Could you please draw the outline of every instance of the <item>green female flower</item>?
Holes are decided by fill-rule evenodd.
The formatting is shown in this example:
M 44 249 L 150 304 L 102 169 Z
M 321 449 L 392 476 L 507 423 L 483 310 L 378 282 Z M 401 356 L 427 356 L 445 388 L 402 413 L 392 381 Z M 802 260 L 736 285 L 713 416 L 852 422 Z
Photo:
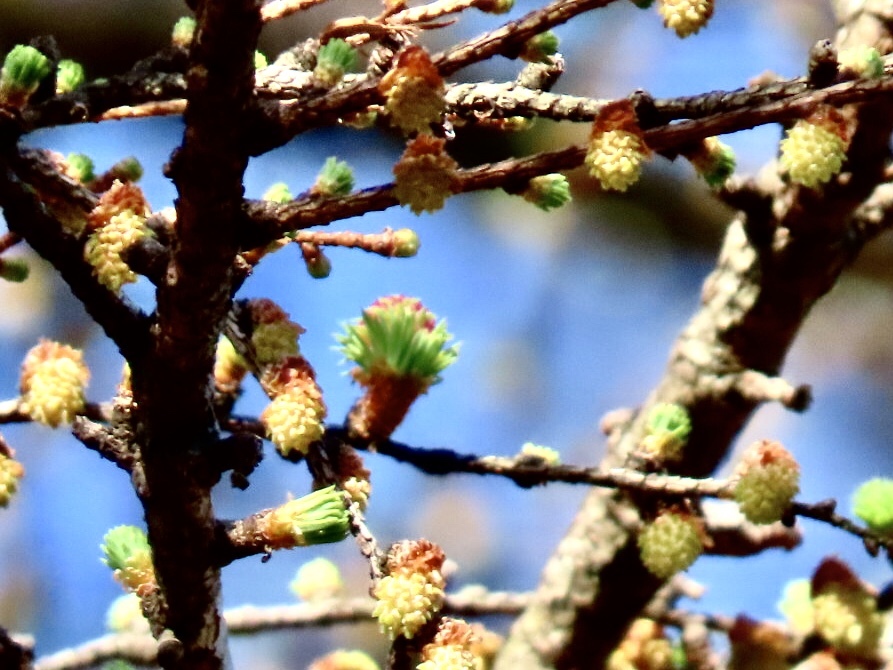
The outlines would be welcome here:
M 141 595 L 148 589 L 153 589 L 156 585 L 151 549 L 145 532 L 136 526 L 122 525 L 110 529 L 104 537 L 101 549 L 104 555 L 103 561 L 114 573 L 114 577 L 128 590 Z
M 74 60 L 64 59 L 58 62 L 56 77 L 56 94 L 62 94 L 71 92 L 78 88 L 85 80 L 85 72 L 83 66 Z
M 0 103 L 7 106 L 20 108 L 24 106 L 43 80 L 50 72 L 52 68 L 50 60 L 43 54 L 33 47 L 24 45 L 17 45 L 7 54 L 0 72 Z
M 890 535 L 893 531 L 893 479 L 887 478 L 874 478 L 860 485 L 853 496 L 853 513 L 863 521 L 872 531 L 884 535 Z
M 529 182 L 526 189 L 521 193 L 522 197 L 544 211 L 560 208 L 572 200 L 569 182 L 563 174 L 553 173 L 532 178 Z
M 354 187 L 354 177 L 353 170 L 347 162 L 339 160 L 333 156 L 326 160 L 311 190 L 312 193 L 325 196 L 341 196 L 348 195 Z
M 357 58 L 357 50 L 351 45 L 341 38 L 333 38 L 320 47 L 317 57 L 317 63 L 314 69 L 314 76 L 323 84 L 330 87 L 336 85 L 344 77 L 345 73 L 351 70 L 356 66 Z
M 682 456 L 682 452 L 691 431 L 691 423 L 687 410 L 680 405 L 673 403 L 658 403 L 649 412 L 646 429 L 646 434 L 642 441 L 642 448 L 650 455 L 664 461 L 678 460 Z
M 272 510 L 258 522 L 261 532 L 268 546 L 275 549 L 289 549 L 295 547 L 338 542 L 344 539 L 349 531 L 350 520 L 345 505 L 344 494 L 332 485 L 297 499 L 291 500 Z
M 350 373 L 356 381 L 366 388 L 366 392 L 351 411 L 348 421 L 351 431 L 365 439 L 386 439 L 404 418 L 414 400 L 441 380 L 440 373 L 456 360 L 458 353 L 458 345 L 447 346 L 452 336 L 447 330 L 445 321 L 437 322 L 435 315 L 424 307 L 420 300 L 399 295 L 379 299 L 363 312 L 362 318 L 345 326 L 345 333 L 337 337 L 344 357 L 358 364 Z

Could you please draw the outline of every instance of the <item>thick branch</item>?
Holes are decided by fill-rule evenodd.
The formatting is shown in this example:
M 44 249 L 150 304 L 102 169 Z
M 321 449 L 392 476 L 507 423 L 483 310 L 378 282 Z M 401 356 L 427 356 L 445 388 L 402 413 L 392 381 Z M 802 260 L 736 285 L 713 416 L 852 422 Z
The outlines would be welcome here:
M 821 193 L 792 187 L 778 192 L 774 240 L 749 239 L 747 218 L 741 215 L 730 225 L 716 269 L 705 281 L 701 307 L 675 344 L 666 374 L 636 419 L 625 430 L 615 453 L 609 456 L 607 465 L 621 465 L 641 438 L 648 409 L 655 402 L 676 402 L 688 407 L 694 428 L 678 473 L 706 477 L 726 454 L 730 444 L 758 403 L 735 390 L 717 398 L 714 380 L 749 369 L 776 377 L 793 339 L 812 305 L 828 291 L 859 248 L 852 240 L 849 218 L 883 177 L 893 119 L 889 102 L 861 108 L 858 129 L 850 149 L 850 177 L 828 185 Z M 637 512 L 619 496 L 595 490 L 588 498 L 567 535 L 546 566 L 533 603 L 517 621 L 496 667 L 500 670 L 510 668 L 600 668 L 633 616 L 649 601 L 659 584 L 641 565 L 628 524 L 618 521 Z
M 166 274 L 158 286 L 153 348 L 150 356 L 132 363 L 137 436 L 143 458 L 145 481 L 141 491 L 156 574 L 161 590 L 161 604 L 154 621 L 156 635 L 162 629 L 170 629 L 183 647 L 180 655 L 167 654 L 161 663 L 170 668 L 218 670 L 225 665 L 226 649 L 219 612 L 220 572 L 213 559 L 214 520 L 209 491 L 220 475 L 206 451 L 216 438 L 216 426 L 211 408 L 209 382 L 215 344 L 223 319 L 230 307 L 237 231 L 241 218 L 242 179 L 247 162 L 244 133 L 246 114 L 252 102 L 254 69 L 253 56 L 261 24 L 259 0 L 224 2 L 206 0 L 197 7 L 198 24 L 186 77 L 188 87 L 185 140 L 172 159 L 170 173 L 178 188 L 178 223 Z

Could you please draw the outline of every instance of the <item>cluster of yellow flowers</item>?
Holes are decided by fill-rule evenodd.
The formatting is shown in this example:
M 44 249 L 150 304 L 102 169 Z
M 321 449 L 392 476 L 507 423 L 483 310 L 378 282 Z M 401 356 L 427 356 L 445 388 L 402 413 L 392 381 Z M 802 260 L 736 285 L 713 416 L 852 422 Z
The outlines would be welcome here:
M 394 545 L 389 553 L 387 562 L 388 574 L 379 581 L 374 590 L 374 595 L 377 601 L 372 614 L 378 619 L 382 632 L 394 639 L 400 635 L 410 639 L 443 607 L 445 580 L 441 572 L 445 557 L 442 550 L 436 545 L 426 540 L 400 542 Z
M 84 389 L 89 379 L 90 373 L 83 359 L 82 352 L 69 346 L 46 340 L 42 340 L 28 352 L 23 362 L 20 376 L 21 408 L 32 420 L 54 427 L 64 423 L 71 423 L 75 415 L 83 410 L 85 404 Z
M 99 204 L 88 216 L 88 228 L 90 232 L 84 248 L 84 259 L 92 265 L 94 274 L 101 283 L 112 291 L 118 292 L 123 284 L 135 282 L 137 277 L 122 258 L 127 249 L 138 242 L 146 234 L 145 221 L 151 210 L 139 187 L 131 183 L 116 180 L 110 189 L 101 196 Z
M 628 100 L 622 100 L 603 106 L 593 124 L 585 161 L 591 175 L 599 181 L 603 188 L 608 190 L 625 191 L 639 179 L 643 163 L 648 157 L 650 152 L 645 143 L 643 134 L 639 126 L 632 103 Z
M 714 11 L 714 0 L 660 0 L 658 10 L 664 20 L 665 26 L 674 30 L 679 37 L 683 38 L 696 33 L 707 24 Z

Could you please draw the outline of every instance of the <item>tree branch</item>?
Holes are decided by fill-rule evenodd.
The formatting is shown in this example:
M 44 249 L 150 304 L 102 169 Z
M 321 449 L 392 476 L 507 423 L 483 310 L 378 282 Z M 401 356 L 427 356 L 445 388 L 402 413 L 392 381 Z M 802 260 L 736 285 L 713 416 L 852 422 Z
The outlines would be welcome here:
M 859 127 L 851 145 L 848 164 L 852 177 L 829 184 L 821 193 L 799 188 L 784 188 L 778 199 L 768 243 L 748 238 L 748 218 L 739 215 L 729 227 L 716 269 L 705 282 L 701 306 L 676 343 L 664 378 L 646 402 L 642 412 L 623 430 L 616 451 L 608 456 L 606 466 L 624 463 L 643 434 L 647 412 L 657 402 L 676 402 L 687 407 L 694 427 L 677 473 L 693 476 L 708 476 L 726 454 L 731 442 L 758 403 L 738 393 L 719 398 L 709 390 L 716 379 L 748 369 L 776 377 L 790 344 L 811 307 L 832 285 L 860 247 L 851 242 L 850 218 L 862 200 L 869 196 L 883 177 L 893 119 L 890 102 L 878 102 L 858 109 Z M 533 602 L 517 621 L 495 668 L 599 668 L 622 636 L 630 620 L 650 600 L 660 583 L 642 566 L 628 525 L 617 520 L 636 513 L 635 508 L 616 494 L 594 491 L 587 499 L 569 531 L 546 566 Z M 870 14 L 860 14 L 863 20 L 879 22 Z M 697 121 L 682 122 L 680 132 Z M 667 136 L 677 131 L 675 126 L 664 130 Z
M 41 188 L 34 189 L 20 176 L 19 171 L 26 170 L 33 176 L 37 171 L 63 192 L 65 197 L 72 196 L 69 202 L 77 197 L 58 178 L 58 174 L 40 165 L 39 154 L 27 151 L 11 160 L 0 156 L 0 201 L 9 230 L 21 237 L 56 268 L 73 293 L 83 304 L 86 310 L 118 347 L 123 355 L 136 357 L 143 354 L 148 344 L 148 317 L 122 297 L 118 296 L 99 283 L 93 275 L 93 267 L 84 259 L 82 242 L 64 230 L 58 219 L 40 199 Z
M 207 451 L 216 441 L 216 426 L 211 404 L 210 378 L 214 348 L 223 319 L 230 308 L 237 233 L 241 220 L 242 180 L 248 157 L 245 148 L 246 115 L 252 104 L 255 48 L 261 25 L 259 0 L 198 2 L 196 30 L 186 77 L 188 89 L 184 141 L 171 160 L 169 173 L 178 188 L 178 225 L 166 274 L 157 289 L 157 306 L 151 355 L 131 361 L 136 441 L 140 444 L 145 478 L 141 494 L 161 597 L 158 611 L 153 613 L 153 633 L 171 630 L 183 653 L 165 655 L 161 664 L 172 669 L 218 670 L 226 665 L 226 641 L 218 608 L 221 575 L 213 556 L 215 524 L 209 491 L 220 475 Z

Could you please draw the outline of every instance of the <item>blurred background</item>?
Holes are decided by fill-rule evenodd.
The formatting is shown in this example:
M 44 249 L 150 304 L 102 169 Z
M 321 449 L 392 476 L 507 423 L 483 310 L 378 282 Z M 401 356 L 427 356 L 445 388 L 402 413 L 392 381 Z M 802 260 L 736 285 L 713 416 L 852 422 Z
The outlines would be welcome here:
M 309 278 L 296 249 L 288 248 L 265 260 L 239 296 L 273 298 L 307 329 L 300 346 L 316 369 L 334 422 L 345 415 L 357 394 L 334 347 L 333 333 L 379 296 L 400 293 L 421 297 L 463 344 L 459 360 L 415 407 L 394 438 L 418 446 L 441 446 L 482 454 L 512 455 L 528 440 L 556 448 L 566 463 L 596 465 L 604 450 L 598 419 L 610 409 L 637 406 L 660 377 L 673 340 L 698 305 L 700 284 L 712 265 L 729 212 L 715 201 L 687 164 L 655 159 L 640 182 L 623 195 L 600 194 L 580 171 L 571 174 L 574 205 L 549 214 L 500 191 L 455 197 L 439 213 L 417 217 L 400 208 L 334 224 L 332 228 L 376 233 L 386 226 L 415 228 L 423 242 L 418 258 L 386 260 L 357 251 L 331 250 L 332 276 L 322 281 Z M 27 470 L 20 493 L 0 516 L 0 626 L 35 633 L 39 655 L 103 634 L 105 609 L 121 591 L 99 559 L 103 534 L 115 524 L 142 524 L 141 511 L 124 473 L 84 448 L 65 431 L 27 425 L 2 428 Z M 739 447 L 759 438 L 780 439 L 803 466 L 802 500 L 839 499 L 847 512 L 853 487 L 868 477 L 893 474 L 890 438 L 893 431 L 893 344 L 889 336 L 893 298 L 889 240 L 879 240 L 812 315 L 789 358 L 785 373 L 794 383 L 812 383 L 816 402 L 804 416 L 765 406 L 740 438 Z M 707 30 L 683 41 L 662 26 L 658 13 L 621 1 L 557 29 L 569 67 L 555 91 L 598 97 L 623 96 L 640 87 L 659 97 L 738 88 L 768 69 L 786 77 L 802 74 L 811 43 L 834 34 L 831 8 L 813 0 L 722 0 Z M 382 543 L 423 536 L 440 543 L 458 566 L 452 587 L 480 582 L 494 589 L 528 590 L 536 586 L 540 569 L 572 518 L 586 490 L 564 484 L 523 491 L 504 481 L 464 476 L 433 478 L 369 454 L 374 490 L 367 521 Z M 83 61 L 91 78 L 113 74 L 162 47 L 185 5 L 172 1 L 5 0 L 0 2 L 1 50 L 39 34 L 53 34 L 66 57 Z M 16 396 L 19 361 L 41 335 L 83 347 L 93 373 L 89 399 L 109 400 L 121 373 L 121 358 L 58 279 L 37 261 L 27 284 L 0 284 L 0 397 Z M 859 541 L 807 520 L 804 545 L 790 554 L 773 552 L 748 560 L 701 558 L 689 573 L 709 588 L 694 610 L 777 618 L 775 604 L 787 579 L 807 577 L 823 555 L 837 553 L 876 585 L 890 579 L 889 565 L 867 557 Z M 325 159 L 332 154 L 354 166 L 358 189 L 388 182 L 403 142 L 387 131 L 326 129 L 305 134 L 249 165 L 245 195 L 258 198 L 273 182 L 286 181 L 295 193 L 308 188 Z M 183 133 L 179 119 L 160 119 L 42 130 L 24 139 L 30 145 L 91 155 L 100 171 L 128 154 L 137 156 L 146 170 L 142 185 L 155 210 L 170 205 L 176 191 L 160 170 Z M 253 558 L 225 568 L 225 606 L 283 603 L 294 599 L 286 586 L 300 564 L 319 555 L 334 559 L 346 574 L 350 595 L 365 594 L 367 570 L 352 541 L 340 545 L 277 553 L 266 565 Z M 304 632 L 279 632 L 234 642 L 236 667 L 297 668 L 334 647 L 361 647 L 382 658 L 386 643 L 370 624 Z M 237 518 L 309 490 L 305 468 L 282 462 L 267 444 L 267 456 L 244 493 L 220 484 L 214 501 L 220 517 Z M 589 127 L 540 122 L 512 136 L 479 133 L 459 135 L 454 151 L 467 165 L 583 141 Z M 378 3 L 335 0 L 264 29 L 260 47 L 269 57 L 319 31 L 337 16 L 378 13 Z M 740 172 L 754 172 L 774 157 L 780 130 L 768 127 L 724 137 L 737 151 Z M 500 24 L 501 18 L 472 11 L 456 25 L 425 37 L 432 51 Z M 501 58 L 460 72 L 453 80 L 513 79 L 522 64 Z M 256 416 L 266 400 L 250 382 L 236 411 Z M 124 290 L 145 309 L 152 309 L 153 288 L 144 280 Z M 519 0 L 510 18 L 534 8 L 534 2 Z M 487 625 L 505 631 L 508 621 L 494 617 Z

